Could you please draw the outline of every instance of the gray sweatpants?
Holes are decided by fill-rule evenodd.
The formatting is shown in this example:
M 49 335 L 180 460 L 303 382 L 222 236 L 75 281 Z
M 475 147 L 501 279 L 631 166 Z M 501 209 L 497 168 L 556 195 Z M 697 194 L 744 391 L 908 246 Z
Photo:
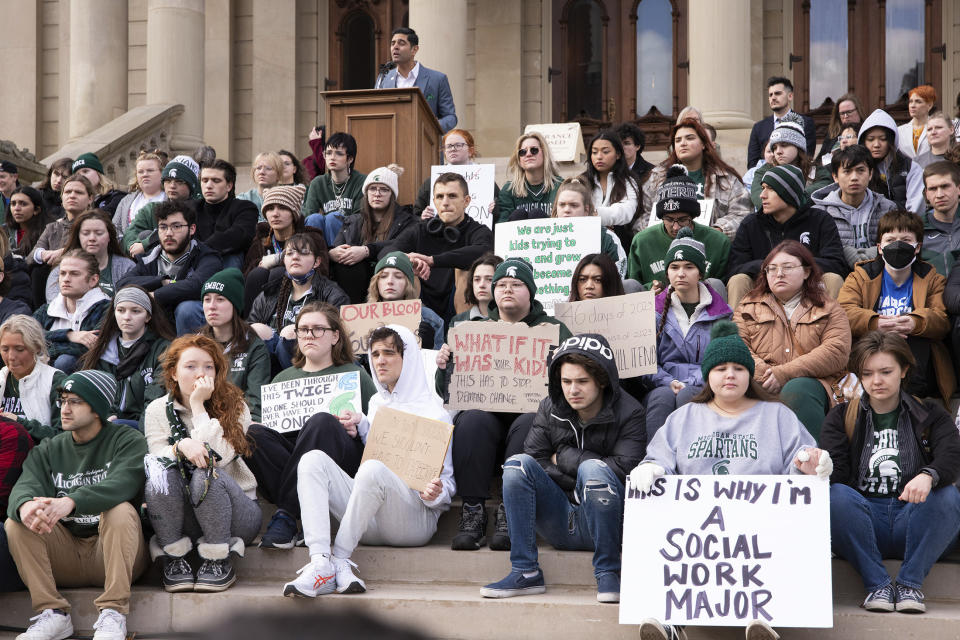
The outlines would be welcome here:
M 426 506 L 415 491 L 411 489 L 395 474 L 379 461 L 369 460 L 361 464 L 354 479 L 349 477 L 324 451 L 316 450 L 306 453 L 300 460 L 297 473 L 303 531 L 311 557 L 329 553 L 341 558 L 349 558 L 358 544 L 397 546 L 421 546 L 427 544 L 436 531 L 439 512 Z M 331 550 L 330 513 L 340 522 L 335 543 Z
M 145 495 L 149 517 L 161 547 L 169 545 L 186 536 L 195 542 L 202 536 L 206 544 L 228 544 L 233 536 L 240 538 L 248 545 L 253 540 L 259 531 L 262 521 L 261 509 L 257 501 L 250 498 L 241 490 L 233 478 L 221 470 L 211 480 L 205 498 L 197 507 L 193 505 L 203 493 L 207 470 L 197 469 L 193 472 L 190 485 L 191 497 L 184 491 L 184 481 L 177 467 L 164 470 L 164 479 L 148 478 L 145 488 Z

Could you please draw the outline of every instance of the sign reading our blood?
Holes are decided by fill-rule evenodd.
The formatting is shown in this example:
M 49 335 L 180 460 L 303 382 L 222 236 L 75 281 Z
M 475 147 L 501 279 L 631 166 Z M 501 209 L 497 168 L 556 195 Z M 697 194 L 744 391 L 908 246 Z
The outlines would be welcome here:
M 535 411 L 547 393 L 547 370 L 546 361 L 552 347 L 559 343 L 559 326 L 551 324 L 530 327 L 522 323 L 488 322 L 462 322 L 450 330 L 448 339 L 455 367 L 450 379 L 448 408 L 457 410 L 478 409 L 503 412 L 522 413 Z
M 368 342 L 370 333 L 376 328 L 390 324 L 396 324 L 408 328 L 419 339 L 419 327 L 421 320 L 422 302 L 418 299 L 379 302 L 341 306 L 340 311 L 341 318 L 347 331 L 347 338 L 350 342 L 355 354 L 366 354 L 369 346 Z
M 833 621 L 830 538 L 829 483 L 814 476 L 799 475 L 713 476 L 666 476 L 657 479 L 647 495 L 631 489 L 625 502 L 620 624 L 638 624 L 649 617 L 671 625 L 742 626 L 757 618 L 777 627 L 832 627 Z

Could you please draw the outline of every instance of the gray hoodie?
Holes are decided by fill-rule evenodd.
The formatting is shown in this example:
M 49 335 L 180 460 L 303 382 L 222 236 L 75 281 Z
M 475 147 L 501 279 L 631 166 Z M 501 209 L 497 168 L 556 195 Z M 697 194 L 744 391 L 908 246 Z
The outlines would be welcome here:
M 812 196 L 815 205 L 829 214 L 836 224 L 847 263 L 852 269 L 857 262 L 877 258 L 877 241 L 878 221 L 883 214 L 897 208 L 897 204 L 867 188 L 863 200 L 857 208 L 842 201 L 839 186 L 835 183 L 816 191 Z
M 899 134 L 897 126 L 893 118 L 886 112 L 881 109 L 877 109 L 865 119 L 859 130 L 858 142 L 864 145 L 866 136 L 870 129 L 877 127 L 882 127 L 892 133 L 893 141 L 887 156 L 877 163 L 875 170 L 886 177 L 886 181 L 892 192 L 902 193 L 904 200 L 904 208 L 919 215 L 927 209 L 923 193 L 924 187 L 922 176 L 923 170 L 920 165 L 903 155 L 903 165 L 909 165 L 909 169 L 905 170 L 902 175 L 889 175 L 893 159 L 898 152 L 899 140 Z M 898 201 L 900 197 L 892 195 L 890 199 Z M 898 182 L 906 186 L 902 192 Z
M 799 473 L 791 462 L 801 449 L 817 446 L 813 438 L 789 408 L 778 402 L 760 402 L 736 417 L 721 416 L 703 403 L 691 402 L 674 411 L 648 445 L 644 462 L 653 462 L 664 468 L 667 474 L 694 475 L 773 475 Z

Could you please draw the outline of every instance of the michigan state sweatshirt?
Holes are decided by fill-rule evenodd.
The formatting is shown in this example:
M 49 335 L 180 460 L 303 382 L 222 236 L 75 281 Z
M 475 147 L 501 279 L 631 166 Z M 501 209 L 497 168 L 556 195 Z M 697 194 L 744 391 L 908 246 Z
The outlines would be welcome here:
M 76 504 L 75 511 L 60 521 L 76 537 L 86 537 L 97 535 L 101 514 L 124 501 L 133 501 L 142 496 L 145 480 L 143 459 L 147 452 L 147 444 L 143 435 L 130 427 L 109 423 L 91 441 L 81 444 L 75 443 L 72 432 L 63 432 L 54 437 L 45 439 L 31 451 L 24 464 L 22 474 L 10 494 L 7 515 L 15 521 L 20 522 L 19 508 L 35 497 L 58 497 L 69 496 Z
M 648 445 L 644 462 L 653 462 L 663 467 L 667 474 L 694 475 L 772 475 L 798 473 L 792 463 L 797 453 L 803 448 L 817 446 L 813 438 L 789 408 L 778 402 L 757 402 L 754 406 L 735 417 L 722 416 L 703 403 L 691 402 L 674 411 Z

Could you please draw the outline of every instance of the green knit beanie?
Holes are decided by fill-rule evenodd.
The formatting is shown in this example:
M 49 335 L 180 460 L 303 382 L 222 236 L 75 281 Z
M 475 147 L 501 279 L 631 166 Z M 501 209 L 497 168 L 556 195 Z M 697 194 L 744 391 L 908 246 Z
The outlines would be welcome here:
M 415 278 L 411 262 L 405 253 L 399 251 L 395 251 L 389 253 L 377 262 L 374 275 L 379 274 L 384 268 L 394 268 L 401 271 L 411 283 L 415 282 Z
M 57 391 L 75 393 L 89 404 L 93 410 L 100 418 L 102 426 L 106 426 L 114 413 L 112 409 L 118 386 L 116 379 L 111 374 L 98 370 L 83 370 L 66 376 Z
M 664 265 L 664 269 L 667 270 L 672 262 L 679 261 L 687 261 L 696 265 L 702 278 L 706 271 L 706 262 L 705 249 L 703 243 L 693 238 L 693 233 L 688 227 L 682 227 L 677 234 L 675 239 L 671 243 L 665 256 Z
M 789 164 L 772 167 L 761 177 L 761 183 L 767 185 L 775 191 L 787 205 L 799 210 L 804 208 L 808 198 L 805 193 L 805 180 L 803 174 L 799 168 Z
M 498 280 L 505 277 L 515 278 L 521 280 L 526 286 L 530 293 L 530 300 L 534 299 L 537 291 L 537 287 L 534 278 L 533 269 L 529 262 L 521 258 L 509 258 L 497 266 L 491 284 L 491 290 L 495 287 Z
M 704 381 L 708 380 L 709 372 L 715 367 L 727 362 L 737 363 L 747 368 L 752 379 L 755 373 L 755 365 L 753 357 L 748 348 L 740 336 L 736 324 L 727 320 L 718 320 L 711 329 L 711 340 L 706 348 L 701 365 L 701 369 Z
M 104 173 L 103 165 L 96 154 L 87 152 L 78 156 L 71 166 L 71 173 L 75 173 L 81 169 L 86 168 L 91 168 L 102 174 Z
M 244 290 L 243 273 L 238 269 L 234 267 L 222 270 L 215 274 L 204 283 L 201 292 L 201 302 L 206 293 L 211 292 L 221 295 L 229 300 L 234 307 L 236 313 L 242 314 L 244 309 Z
M 185 155 L 178 155 L 165 165 L 162 172 L 162 181 L 173 179 L 180 180 L 187 184 L 190 190 L 190 197 L 198 201 L 202 196 L 199 179 L 200 166 L 192 157 Z

